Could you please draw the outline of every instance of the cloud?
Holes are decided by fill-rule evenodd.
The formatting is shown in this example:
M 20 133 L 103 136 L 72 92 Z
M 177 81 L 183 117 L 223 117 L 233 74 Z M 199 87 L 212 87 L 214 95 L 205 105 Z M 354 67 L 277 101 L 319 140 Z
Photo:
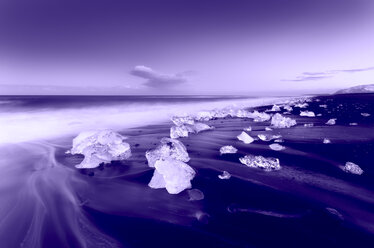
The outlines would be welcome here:
M 374 67 L 368 67 L 364 68 L 347 69 L 339 70 L 331 70 L 320 72 L 304 72 L 299 76 L 298 76 L 294 79 L 284 79 L 280 81 L 306 81 L 319 80 L 327 78 L 330 78 L 338 74 L 343 73 L 354 73 L 368 71 L 374 70 Z
M 163 74 L 156 71 L 148 67 L 141 65 L 137 66 L 135 66 L 130 72 L 130 74 L 138 77 L 146 79 L 145 85 L 149 87 L 156 88 L 164 88 L 171 87 L 182 84 L 186 82 L 187 82 L 187 76 L 191 75 L 192 71 L 188 71 L 180 73 L 174 74 Z

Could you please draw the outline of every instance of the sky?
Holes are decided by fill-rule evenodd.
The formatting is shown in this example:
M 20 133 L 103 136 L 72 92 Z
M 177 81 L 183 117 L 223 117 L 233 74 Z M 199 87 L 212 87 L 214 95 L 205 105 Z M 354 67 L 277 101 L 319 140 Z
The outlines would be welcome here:
M 92 95 L 145 94 L 232 94 L 267 95 L 329 93 L 339 89 L 357 85 L 374 83 L 374 1 L 364 0 L 169 0 L 0 0 L 0 94 L 88 94 Z

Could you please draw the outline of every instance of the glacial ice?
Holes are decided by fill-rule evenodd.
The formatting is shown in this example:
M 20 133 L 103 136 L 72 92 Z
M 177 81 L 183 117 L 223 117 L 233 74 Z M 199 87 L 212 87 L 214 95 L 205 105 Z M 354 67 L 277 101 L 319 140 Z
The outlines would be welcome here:
M 312 127 L 315 125 L 312 123 L 306 123 L 305 122 L 304 127 Z
M 307 108 L 309 106 L 308 103 L 298 103 L 293 106 L 297 107 L 302 108 Z
M 188 116 L 173 116 L 172 119 L 171 119 L 176 126 L 181 126 L 185 124 L 193 125 L 194 123 L 194 119 L 192 117 Z
M 203 192 L 198 189 L 190 189 L 192 190 L 188 190 L 187 192 L 189 196 L 189 200 L 192 201 L 197 201 L 202 200 L 204 199 L 204 195 Z
M 357 126 L 359 124 L 357 123 L 349 123 L 350 126 Z
M 275 143 L 274 144 L 270 144 L 269 146 L 272 150 L 279 151 L 286 149 L 287 148 L 279 144 Z
M 262 156 L 247 155 L 244 157 L 239 158 L 240 162 L 245 165 L 249 167 L 258 168 L 264 169 L 265 171 L 278 170 L 282 167 L 280 167 L 279 159 L 270 157 L 266 158 Z
M 274 142 L 279 143 L 283 143 L 285 141 L 282 139 L 275 139 Z
M 270 120 L 271 117 L 272 116 L 266 113 L 255 111 L 254 112 L 250 113 L 248 117 L 253 119 L 255 123 L 256 122 L 262 122 Z
M 269 127 L 265 127 L 265 131 L 272 131 L 273 129 Z
M 84 160 L 79 164 L 74 167 L 78 168 L 94 168 L 98 167 L 102 163 L 110 163 L 111 161 L 115 161 L 128 159 L 131 155 L 131 149 L 129 144 L 123 141 L 127 138 L 111 130 L 101 130 L 99 131 L 89 131 L 80 133 L 77 137 L 73 139 L 73 144 L 70 153 L 74 155 L 75 154 L 84 154 Z
M 219 180 L 220 179 L 224 179 L 222 180 L 226 179 L 226 180 L 231 178 L 231 174 L 229 172 L 225 171 L 222 171 L 224 172 L 220 175 L 218 175 Z
M 322 104 L 318 106 L 322 108 L 327 108 L 327 105 L 326 104 Z
M 237 136 L 238 140 L 240 140 L 244 142 L 245 144 L 249 144 L 253 142 L 255 140 L 252 137 L 245 132 L 244 131 L 239 135 Z
M 277 135 L 263 134 L 259 134 L 257 135 L 260 140 L 265 141 L 269 141 L 273 139 L 278 139 L 282 137 L 281 135 Z
M 293 108 L 291 106 L 287 105 L 283 106 L 283 107 L 286 111 L 291 112 L 293 111 Z
M 177 194 L 181 192 L 186 189 L 191 188 L 191 181 L 195 175 L 195 171 L 187 164 L 181 161 L 171 158 L 167 158 L 165 159 L 161 159 L 156 161 L 154 165 L 155 169 L 154 175 L 149 184 L 150 187 L 155 188 L 161 188 L 165 187 L 169 194 Z M 156 179 L 153 178 L 156 177 Z
M 184 162 L 188 162 L 190 159 L 188 154 L 186 148 L 181 141 L 175 139 L 167 138 L 162 138 L 160 142 L 161 144 L 156 148 L 152 150 L 150 150 L 146 152 L 146 156 L 148 163 L 149 167 L 154 167 L 155 162 L 158 160 L 162 159 L 171 158 Z
M 344 165 L 343 169 L 345 172 L 354 174 L 359 175 L 363 174 L 364 171 L 356 164 L 352 162 L 346 162 L 345 167 Z
M 315 113 L 311 111 L 301 111 L 300 114 L 300 116 L 313 117 L 315 117 Z
M 329 139 L 325 138 L 323 140 L 323 144 L 330 144 L 331 142 Z
M 278 105 L 274 104 L 270 110 L 266 110 L 266 112 L 277 112 L 281 111 L 280 107 Z
M 179 126 L 172 126 L 170 130 L 170 137 L 174 139 L 176 139 L 182 137 L 188 137 L 189 133 L 198 133 L 204 131 L 213 129 L 214 128 L 204 123 L 196 122 L 198 123 L 190 124 L 183 124 Z
M 252 127 L 250 126 L 246 128 L 244 128 L 244 131 L 252 131 Z
M 335 125 L 336 124 L 336 120 L 338 119 L 334 118 L 331 118 L 333 119 L 329 119 L 326 123 L 328 125 Z
M 288 128 L 292 126 L 296 125 L 296 120 L 290 119 L 292 118 L 285 117 L 278 113 L 276 113 L 271 119 L 271 126 L 275 127 L 276 128 Z
M 369 117 L 371 115 L 368 113 L 362 113 L 360 114 L 364 117 Z
M 220 148 L 220 152 L 221 156 L 223 154 L 233 154 L 237 152 L 238 150 L 234 147 L 230 145 L 226 145 L 228 146 L 224 146 Z

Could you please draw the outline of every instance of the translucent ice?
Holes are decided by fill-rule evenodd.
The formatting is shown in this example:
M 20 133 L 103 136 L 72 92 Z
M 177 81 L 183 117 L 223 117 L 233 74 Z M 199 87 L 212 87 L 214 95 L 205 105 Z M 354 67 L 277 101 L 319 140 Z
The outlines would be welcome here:
M 244 157 L 239 158 L 240 162 L 245 165 L 249 167 L 258 168 L 264 169 L 265 171 L 278 170 L 282 167 L 280 167 L 279 159 L 270 157 L 268 158 L 266 158 L 262 156 L 247 155 Z
M 259 134 L 257 135 L 260 140 L 265 141 L 269 141 L 273 139 L 278 139 L 282 137 L 281 135 L 277 135 L 263 134 Z
M 349 123 L 350 126 L 357 126 L 359 124 L 357 123 Z
M 327 108 L 327 105 L 326 104 L 322 104 L 318 106 L 322 108 Z
M 297 107 L 302 108 L 307 108 L 308 107 L 308 103 L 298 103 L 293 106 Z
M 246 128 L 244 128 L 244 131 L 252 131 L 252 127 L 250 126 Z
M 291 106 L 287 105 L 283 106 L 283 107 L 286 111 L 291 112 L 293 111 L 293 108 Z
M 231 174 L 228 172 L 226 171 L 222 171 L 224 172 L 220 175 L 218 175 L 218 178 L 221 179 L 226 179 L 226 180 L 231 178 Z
M 185 146 L 184 147 L 183 143 L 178 140 L 169 138 L 162 138 L 160 142 L 162 143 L 155 149 L 146 152 L 146 156 L 148 163 L 149 167 L 154 167 L 154 165 L 157 160 L 171 158 L 184 162 L 188 162 L 190 159 Z
M 223 154 L 232 154 L 237 152 L 238 150 L 234 147 L 230 145 L 226 145 L 228 146 L 224 146 L 220 148 L 220 152 L 221 156 Z
M 85 156 L 83 161 L 80 164 L 76 165 L 76 168 L 93 168 L 97 167 L 102 163 L 109 163 L 112 161 L 128 159 L 131 155 L 130 145 L 123 140 L 127 139 L 123 136 L 111 130 L 102 130 L 100 131 L 92 131 L 84 132 L 80 133 L 77 137 L 73 139 L 73 146 L 71 150 L 71 154 L 82 154 Z
M 334 118 L 333 119 L 329 119 L 326 123 L 328 125 L 335 125 L 336 124 L 336 120 L 338 119 Z
M 312 123 L 306 123 L 305 122 L 304 127 L 312 127 L 315 125 Z
M 274 144 L 270 144 L 269 146 L 272 150 L 279 151 L 283 150 L 287 147 L 285 147 L 279 144 L 275 143 Z
M 213 129 L 213 127 L 208 125 L 204 123 L 200 123 L 198 122 L 191 126 L 192 130 L 196 133 L 198 133 L 204 131 Z
M 269 127 L 265 127 L 265 131 L 272 131 L 273 129 Z
M 273 112 L 277 112 L 281 111 L 280 107 L 278 105 L 274 104 L 270 110 L 268 110 L 266 111 Z
M 270 120 L 271 117 L 272 116 L 266 113 L 255 111 L 251 113 L 250 114 L 248 117 L 251 118 L 256 122 L 262 122 Z
M 331 142 L 329 139 L 325 138 L 324 137 L 323 143 L 326 144 L 330 144 Z
M 315 117 L 315 113 L 311 111 L 301 111 L 300 114 L 300 116 L 313 117 Z
M 253 142 L 255 140 L 252 137 L 245 132 L 244 131 L 239 135 L 237 136 L 238 140 L 240 140 L 244 142 L 245 144 L 249 144 Z
M 357 175 L 361 175 L 364 171 L 356 164 L 352 162 L 346 162 L 345 166 L 343 168 L 344 171 L 348 173 L 356 174 Z
M 155 169 L 154 176 L 157 178 L 152 178 L 149 186 L 153 188 L 161 188 L 165 187 L 169 194 L 177 194 L 181 192 L 186 189 L 191 188 L 191 180 L 195 177 L 195 172 L 190 166 L 183 162 L 172 158 L 168 158 L 166 159 L 161 159 L 156 161 L 154 165 Z
M 362 116 L 367 117 L 371 115 L 368 113 L 361 113 Z
M 176 126 L 180 126 L 186 124 L 193 125 L 194 123 L 194 119 L 192 117 L 188 116 L 173 116 L 172 119 L 171 119 Z
M 170 137 L 174 139 L 176 139 L 180 137 L 188 137 L 189 133 L 198 133 L 204 131 L 213 129 L 214 128 L 204 123 L 196 122 L 198 123 L 190 124 L 186 124 L 178 126 L 172 126 L 170 130 Z
M 275 127 L 276 128 L 288 128 L 292 126 L 296 125 L 296 120 L 290 119 L 292 118 L 285 117 L 278 113 L 276 113 L 271 119 L 271 126 Z

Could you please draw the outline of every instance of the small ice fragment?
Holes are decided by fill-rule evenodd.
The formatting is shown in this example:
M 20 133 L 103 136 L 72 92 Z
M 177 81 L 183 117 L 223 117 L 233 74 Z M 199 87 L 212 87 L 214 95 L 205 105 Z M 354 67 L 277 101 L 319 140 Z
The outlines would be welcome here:
M 326 207 L 326 210 L 331 214 L 335 216 L 339 219 L 342 220 L 344 220 L 344 218 L 342 214 L 335 209 L 333 208 Z
M 273 139 L 276 139 L 281 138 L 281 135 L 275 135 L 263 134 L 259 134 L 257 135 L 260 140 L 265 141 L 269 141 Z
M 323 140 L 323 144 L 330 144 L 331 142 L 329 139 L 325 138 Z
M 262 122 L 270 120 L 271 117 L 272 116 L 266 113 L 255 111 L 251 113 L 250 112 L 248 118 L 253 118 L 254 120 L 254 122 Z
M 194 123 L 194 119 L 192 117 L 188 116 L 173 116 L 172 119 L 171 119 L 176 126 L 181 126 L 185 124 L 193 125 Z
M 274 141 L 274 142 L 279 143 L 281 143 L 285 141 L 282 139 L 277 139 L 275 140 Z
M 188 134 L 191 132 L 193 132 L 193 130 L 185 125 L 181 125 L 183 126 L 172 126 L 170 130 L 170 136 L 171 138 L 176 139 L 182 137 L 188 137 Z
M 283 150 L 287 147 L 285 147 L 279 144 L 275 143 L 274 144 L 270 144 L 269 146 L 272 150 L 279 151 Z
M 149 186 L 153 188 L 160 188 L 165 187 L 169 194 L 177 194 L 181 192 L 186 189 L 191 188 L 191 181 L 195 175 L 195 171 L 187 164 L 181 161 L 172 158 L 168 158 L 163 160 L 157 160 L 154 165 L 157 172 L 155 176 L 157 175 L 157 180 L 151 179 Z M 162 182 L 160 175 L 161 175 L 164 180 Z M 157 181 L 160 184 L 156 184 Z
M 184 162 L 188 162 L 190 159 L 185 146 L 184 147 L 183 143 L 178 140 L 169 138 L 162 138 L 160 142 L 162 143 L 156 148 L 152 150 L 147 151 L 146 153 L 146 157 L 148 162 L 148 166 L 150 167 L 154 167 L 155 162 L 160 159 L 173 158 L 180 161 Z
M 265 127 L 265 130 L 268 131 L 272 131 L 273 129 L 269 127 Z
M 344 171 L 348 173 L 356 174 L 357 175 L 361 175 L 364 171 L 356 164 L 352 162 L 346 162 L 345 166 L 343 168 Z
M 307 108 L 308 107 L 308 103 L 300 103 L 293 105 L 296 107 L 303 108 Z
M 359 124 L 357 123 L 349 123 L 350 126 L 357 126 Z
M 237 136 L 238 140 L 240 140 L 244 142 L 245 144 L 249 144 L 253 142 L 255 140 L 252 137 L 245 132 L 244 131 L 239 135 Z
M 278 105 L 274 104 L 270 110 L 267 111 L 272 112 L 276 112 L 281 111 L 280 107 Z
M 73 145 L 71 150 L 71 154 L 82 154 L 85 156 L 83 161 L 79 164 L 74 167 L 78 168 L 94 168 L 98 167 L 102 163 L 110 163 L 111 161 L 115 161 L 128 159 L 131 155 L 130 145 L 123 141 L 127 138 L 111 130 L 102 130 L 100 131 L 89 131 L 80 133 L 77 137 L 73 139 Z
M 197 122 L 199 123 L 196 123 L 191 127 L 193 131 L 197 133 L 208 130 L 215 129 L 211 126 L 207 125 L 208 124 Z
M 226 145 L 228 146 L 224 146 L 220 148 L 220 152 L 221 156 L 223 154 L 233 154 L 237 152 L 238 150 L 234 147 L 230 145 Z
M 326 104 L 322 104 L 318 106 L 322 108 L 327 108 L 327 105 Z
M 336 120 L 338 119 L 334 118 L 331 118 L 333 119 L 329 119 L 326 123 L 328 125 L 335 125 L 336 124 Z
M 300 114 L 300 116 L 313 117 L 315 117 L 315 113 L 311 111 L 301 111 Z
M 312 123 L 307 123 L 303 125 L 305 126 L 303 127 L 313 127 L 315 125 Z
M 290 119 L 292 118 L 285 117 L 278 113 L 276 113 L 271 119 L 271 126 L 273 126 L 275 128 L 288 128 L 293 126 L 296 125 L 296 120 Z
M 266 158 L 262 156 L 247 155 L 244 157 L 239 158 L 240 162 L 245 165 L 249 167 L 258 168 L 264 169 L 265 171 L 278 170 L 282 167 L 280 167 L 279 159 L 270 157 L 268 158 Z
M 224 179 L 222 180 L 226 179 L 226 180 L 231 178 L 231 174 L 229 172 L 225 171 L 222 171 L 224 172 L 220 175 L 218 175 L 219 180 L 220 179 Z
M 192 190 L 187 190 L 187 192 L 189 196 L 189 200 L 192 201 L 197 201 L 202 200 L 204 199 L 204 195 L 203 192 L 198 189 L 190 189 Z
M 367 117 L 371 115 L 368 113 L 361 113 L 361 114 L 363 117 Z
M 252 131 L 252 127 L 250 126 L 246 128 L 244 128 L 244 131 Z
M 287 105 L 283 106 L 284 109 L 289 112 L 293 111 L 293 108 L 291 106 Z
M 315 115 L 319 117 L 323 115 L 320 113 L 319 114 Z

